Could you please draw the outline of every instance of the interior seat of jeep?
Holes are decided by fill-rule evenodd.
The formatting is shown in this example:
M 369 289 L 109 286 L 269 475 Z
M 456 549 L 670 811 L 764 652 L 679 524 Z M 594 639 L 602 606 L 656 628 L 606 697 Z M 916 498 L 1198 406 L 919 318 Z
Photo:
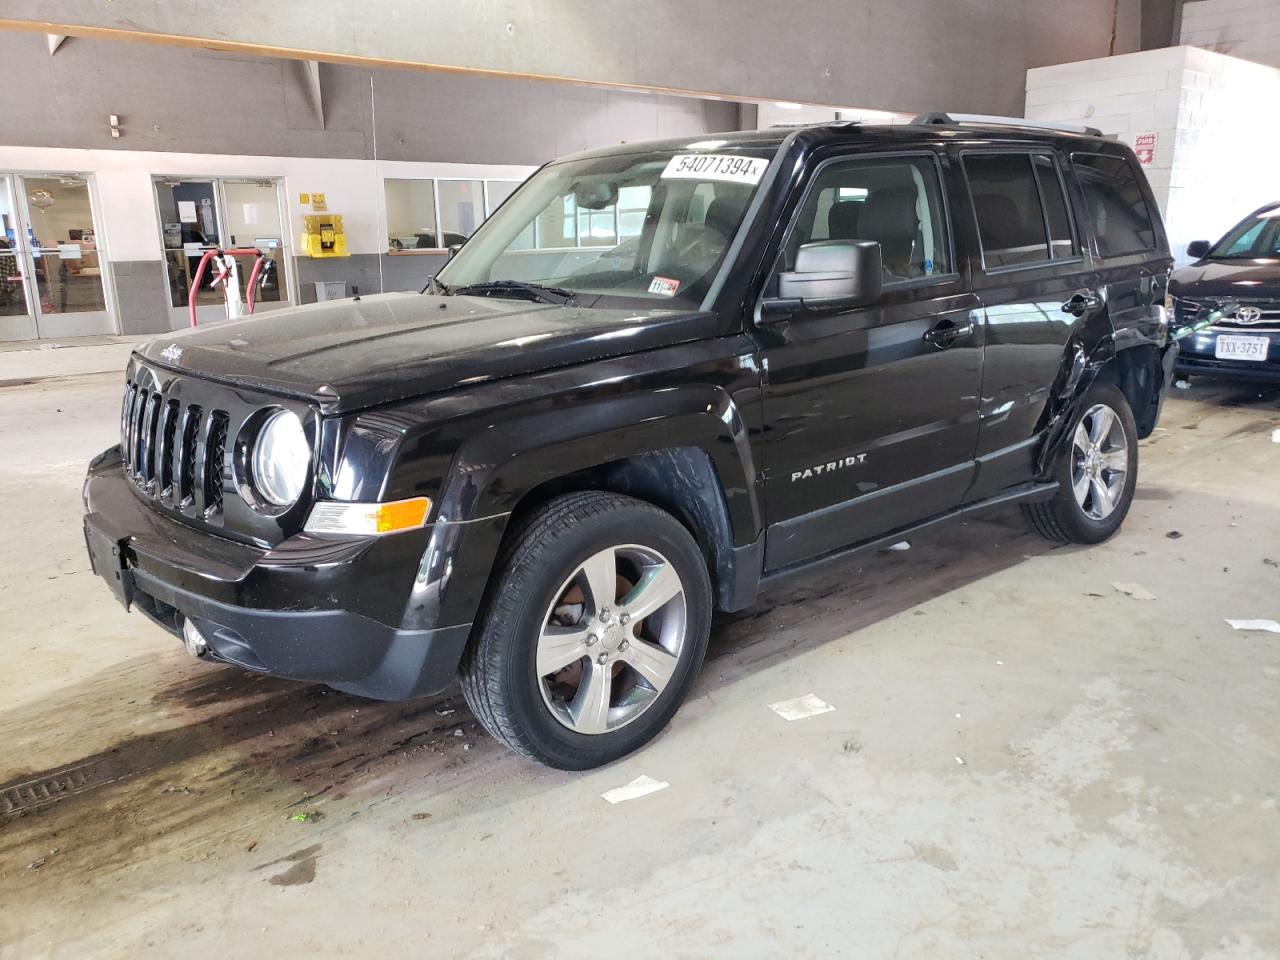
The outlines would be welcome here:
M 861 239 L 873 239 L 880 242 L 884 271 L 897 280 L 924 276 L 923 266 L 914 255 L 920 227 L 916 187 L 910 186 L 879 187 L 869 192 L 858 220 Z

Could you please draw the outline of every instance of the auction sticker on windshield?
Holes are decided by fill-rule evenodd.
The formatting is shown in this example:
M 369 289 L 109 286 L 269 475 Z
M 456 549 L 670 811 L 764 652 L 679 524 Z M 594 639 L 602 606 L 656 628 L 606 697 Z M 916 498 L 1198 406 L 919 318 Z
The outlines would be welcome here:
M 767 161 L 761 158 L 727 155 L 699 154 L 695 155 L 674 155 L 660 176 L 665 179 L 687 179 L 724 181 L 754 185 L 759 182 L 767 166 Z

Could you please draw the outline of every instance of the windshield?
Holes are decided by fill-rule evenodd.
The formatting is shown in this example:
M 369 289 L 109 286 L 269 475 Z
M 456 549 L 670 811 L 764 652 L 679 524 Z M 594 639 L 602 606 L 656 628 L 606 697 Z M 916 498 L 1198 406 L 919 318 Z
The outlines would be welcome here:
M 440 273 L 437 281 L 449 292 L 523 298 L 531 293 L 530 284 L 548 287 L 582 305 L 622 305 L 621 301 L 637 301 L 637 306 L 697 307 L 708 291 L 774 151 L 767 148 L 734 149 L 652 151 L 554 163 L 540 170 L 505 202 Z
M 1280 206 L 1254 215 L 1241 222 L 1213 247 L 1207 257 L 1214 259 L 1280 259 Z

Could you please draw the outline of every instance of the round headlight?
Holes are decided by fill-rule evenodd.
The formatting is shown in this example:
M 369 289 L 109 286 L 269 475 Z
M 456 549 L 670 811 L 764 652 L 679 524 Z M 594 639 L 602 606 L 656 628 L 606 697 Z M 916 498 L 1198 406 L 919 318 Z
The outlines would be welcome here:
M 277 506 L 288 506 L 296 502 L 303 492 L 311 457 L 311 452 L 302 423 L 294 413 L 281 410 L 270 415 L 259 431 L 252 454 L 252 476 L 254 488 L 268 502 Z

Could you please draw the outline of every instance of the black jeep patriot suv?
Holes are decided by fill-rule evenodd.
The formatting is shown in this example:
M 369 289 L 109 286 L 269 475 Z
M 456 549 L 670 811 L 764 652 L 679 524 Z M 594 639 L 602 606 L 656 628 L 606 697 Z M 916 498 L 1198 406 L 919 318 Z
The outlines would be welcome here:
M 130 359 L 121 413 L 121 441 L 92 462 L 84 489 L 86 538 L 94 567 L 119 598 L 183 639 L 197 656 L 381 699 L 440 692 L 460 673 L 467 701 L 491 734 L 521 753 L 560 768 L 591 768 L 640 747 L 672 718 L 703 660 L 713 611 L 745 608 L 768 581 L 936 521 L 994 505 L 1019 503 L 1036 529 L 1049 538 L 1091 544 L 1114 534 L 1134 497 L 1139 441 L 1154 429 L 1175 357 L 1163 306 L 1171 257 L 1152 195 L 1128 148 L 1090 133 L 967 124 L 931 114 L 905 126 L 832 124 L 612 147 L 548 163 L 515 192 L 420 293 L 393 293 L 303 307 L 152 341 Z

